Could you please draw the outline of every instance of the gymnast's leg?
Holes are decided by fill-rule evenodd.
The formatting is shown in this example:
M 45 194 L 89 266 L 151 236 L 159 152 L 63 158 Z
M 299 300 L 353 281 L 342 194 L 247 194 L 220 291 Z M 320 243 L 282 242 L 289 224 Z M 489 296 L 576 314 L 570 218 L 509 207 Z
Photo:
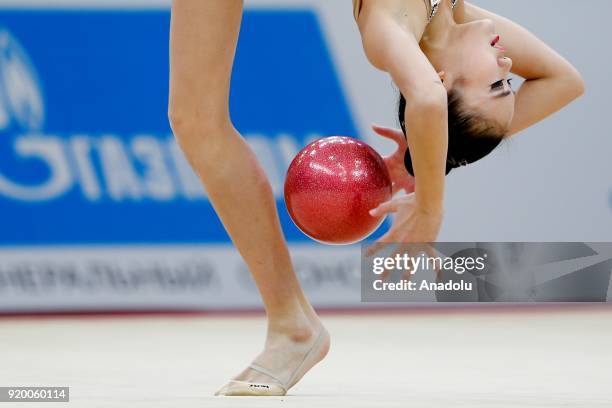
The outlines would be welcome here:
M 232 124 L 228 105 L 231 73 L 243 8 L 243 0 L 174 0 L 172 6 L 169 118 L 176 138 L 191 165 L 200 178 L 218 215 L 248 267 L 262 296 L 268 319 L 268 330 L 264 350 L 254 361 L 256 367 L 264 367 L 267 374 L 252 368 L 246 369 L 234 379 L 249 382 L 270 382 L 270 374 L 289 383 L 283 385 L 288 388 L 300 379 L 302 375 L 325 356 L 329 347 L 329 338 L 318 317 L 303 293 L 293 268 L 287 246 L 282 233 L 273 194 L 267 178 L 250 148 Z M 311 356 L 308 363 L 301 362 L 307 352 Z

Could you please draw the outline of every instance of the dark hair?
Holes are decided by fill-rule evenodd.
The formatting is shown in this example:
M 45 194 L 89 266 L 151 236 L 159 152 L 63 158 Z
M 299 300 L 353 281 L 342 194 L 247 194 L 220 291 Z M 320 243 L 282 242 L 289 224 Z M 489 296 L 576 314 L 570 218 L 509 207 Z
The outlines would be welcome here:
M 464 108 L 459 91 L 451 89 L 448 93 L 448 149 L 446 167 L 446 174 L 455 168 L 475 162 L 489 154 L 501 143 L 507 131 L 493 121 L 482 117 L 479 113 L 470 112 Z M 401 128 L 406 137 L 405 116 L 406 101 L 401 92 L 398 110 L 398 116 Z M 408 148 L 404 158 L 405 166 L 410 174 L 414 175 L 410 153 Z

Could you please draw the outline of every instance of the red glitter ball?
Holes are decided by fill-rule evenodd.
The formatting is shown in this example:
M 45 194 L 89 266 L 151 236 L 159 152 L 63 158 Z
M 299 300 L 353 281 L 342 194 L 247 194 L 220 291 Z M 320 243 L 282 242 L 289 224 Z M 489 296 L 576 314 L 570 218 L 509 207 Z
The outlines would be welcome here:
M 314 240 L 330 244 L 351 244 L 364 239 L 377 229 L 384 220 L 384 217 L 372 217 L 368 211 L 391 198 L 392 192 L 390 176 L 382 157 L 372 148 L 362 141 L 350 137 L 334 136 L 320 139 L 308 145 L 300 151 L 289 166 L 285 183 L 284 193 L 286 205 L 291 218 L 299 229 Z

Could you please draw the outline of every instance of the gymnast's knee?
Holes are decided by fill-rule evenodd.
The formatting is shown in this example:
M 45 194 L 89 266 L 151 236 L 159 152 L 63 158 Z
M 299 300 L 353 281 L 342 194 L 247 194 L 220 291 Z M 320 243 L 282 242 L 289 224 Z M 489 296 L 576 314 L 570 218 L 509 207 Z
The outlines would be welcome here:
M 206 108 L 211 104 L 201 104 L 200 107 L 194 107 L 196 104 L 176 102 L 171 102 L 168 108 L 168 119 L 173 132 L 179 141 L 184 141 L 188 142 L 191 138 L 195 142 L 200 139 L 209 139 L 217 137 L 218 133 L 226 131 L 233 127 L 229 118 L 229 114 L 220 109 L 214 108 Z

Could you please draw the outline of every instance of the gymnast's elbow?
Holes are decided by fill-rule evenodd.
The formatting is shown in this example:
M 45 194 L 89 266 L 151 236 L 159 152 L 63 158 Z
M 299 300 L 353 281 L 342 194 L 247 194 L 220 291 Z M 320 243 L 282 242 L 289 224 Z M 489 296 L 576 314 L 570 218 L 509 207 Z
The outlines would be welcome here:
M 571 76 L 571 87 L 573 94 L 573 99 L 576 99 L 580 97 L 585 93 L 586 89 L 585 82 L 581 74 L 575 69 Z
M 582 96 L 585 92 L 585 82 L 582 76 L 578 70 L 570 64 L 562 74 L 562 78 L 563 86 L 567 100 L 570 102 Z
M 416 87 L 407 92 L 404 93 L 406 101 L 406 110 L 421 115 L 426 115 L 426 117 L 446 117 L 448 110 L 448 99 L 446 90 L 442 84 L 432 83 L 433 84 Z

